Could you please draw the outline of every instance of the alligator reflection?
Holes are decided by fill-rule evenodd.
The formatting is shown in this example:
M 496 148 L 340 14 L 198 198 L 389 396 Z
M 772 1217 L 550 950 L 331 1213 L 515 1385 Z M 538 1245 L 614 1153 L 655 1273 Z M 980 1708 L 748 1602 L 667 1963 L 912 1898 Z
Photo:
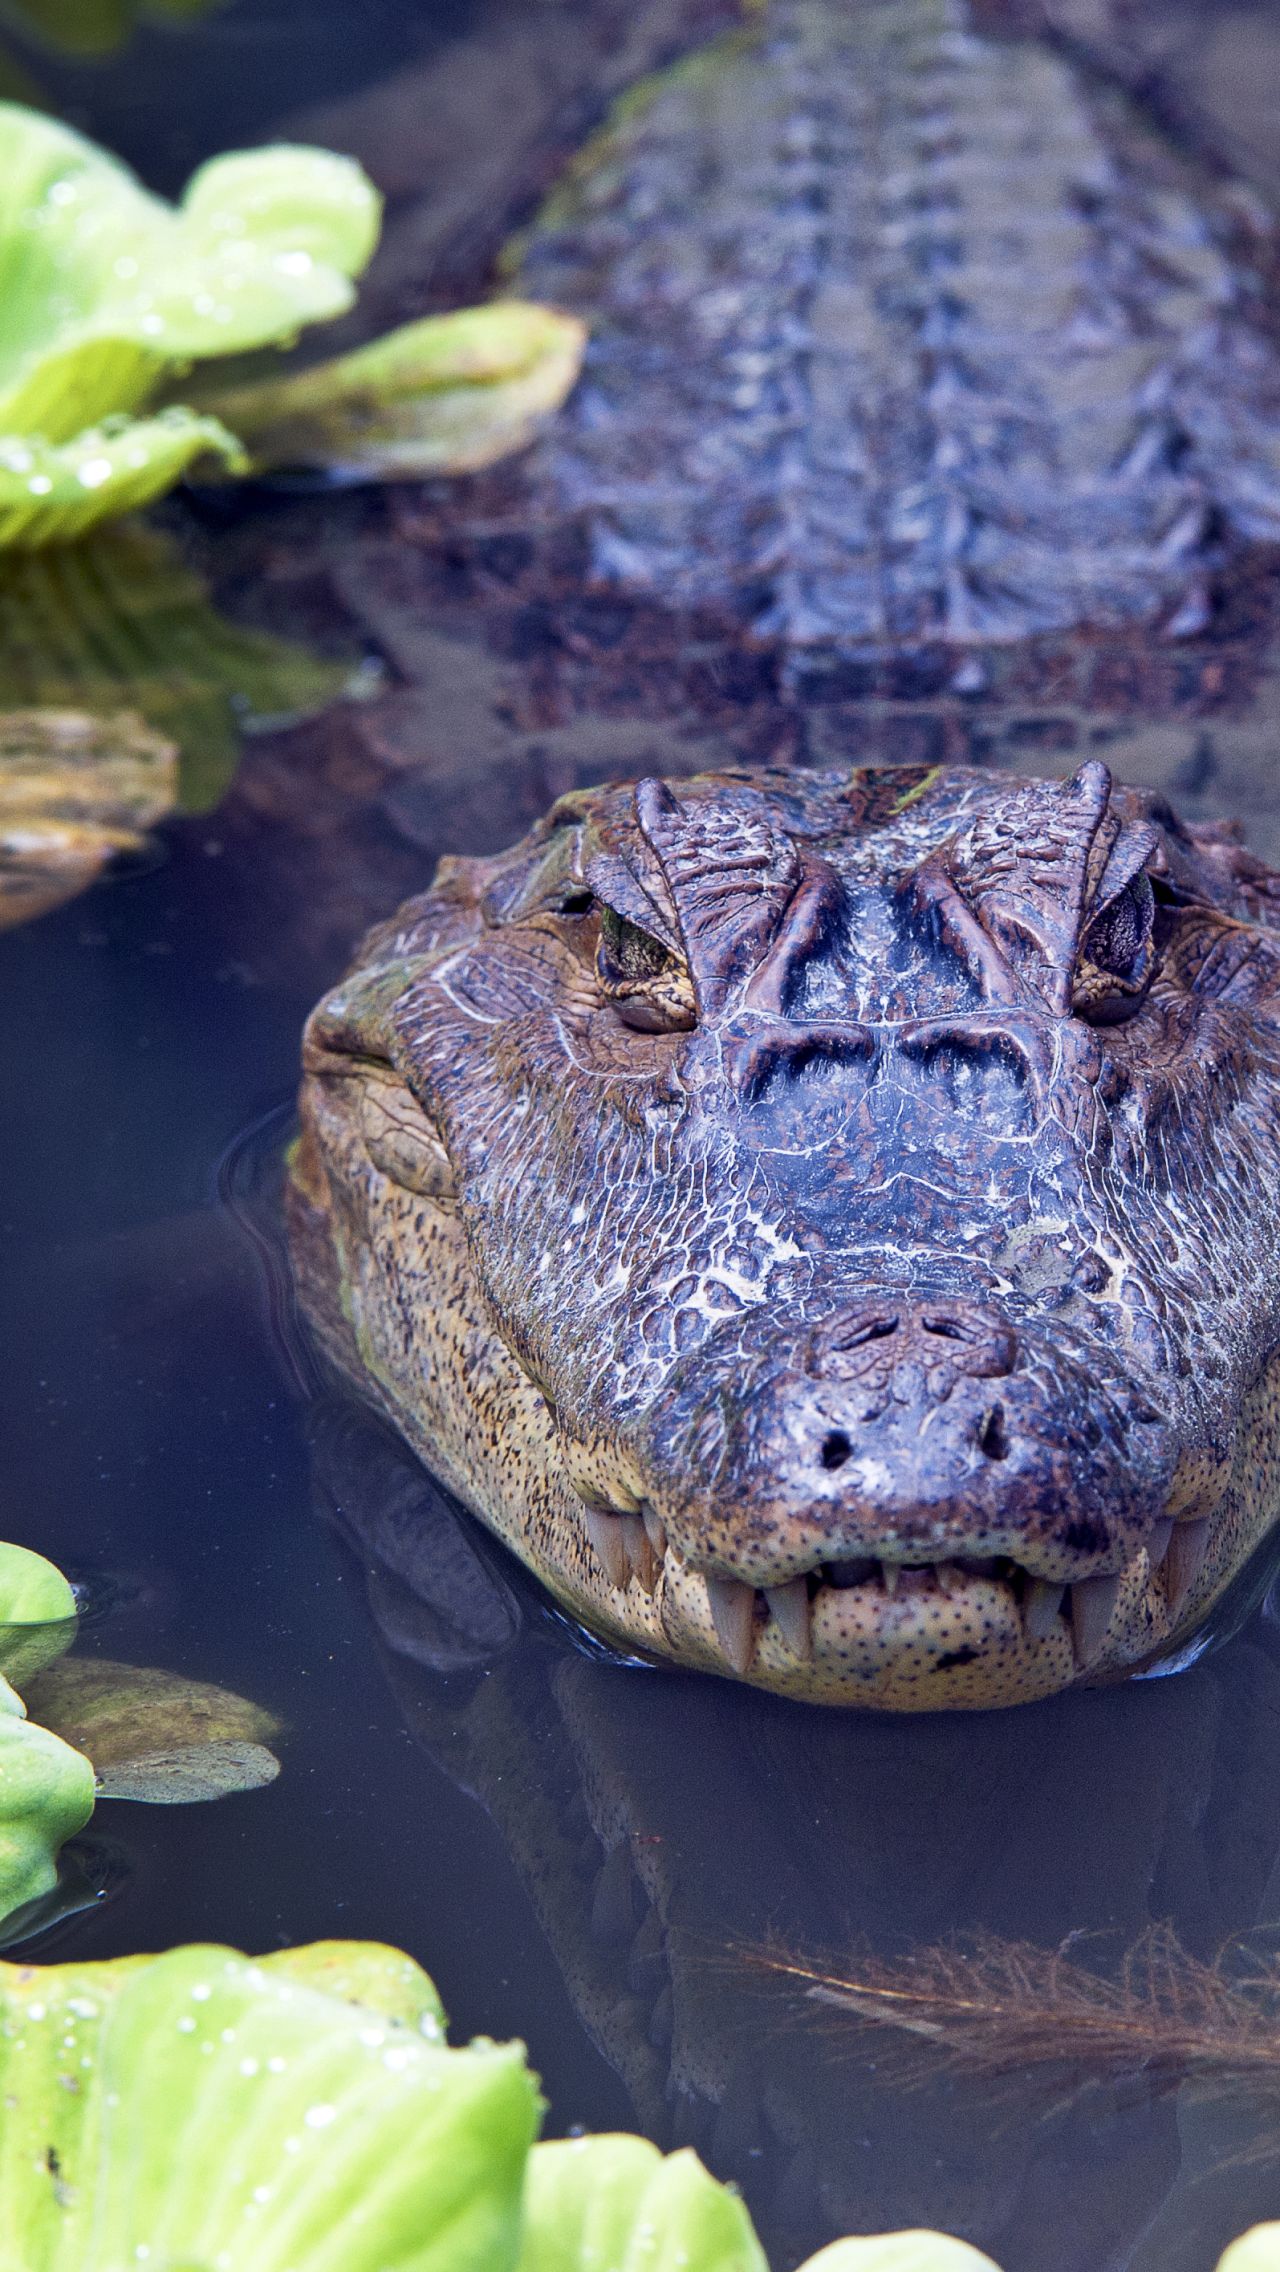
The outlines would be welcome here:
M 393 1438 L 347 1404 L 320 1406 L 313 1433 L 319 1503 L 359 1559 L 388 1677 L 414 1738 L 488 1810 L 507 1842 L 585 2029 L 625 2081 L 639 2125 L 664 2144 L 690 2139 L 718 2173 L 740 2181 L 778 2264 L 843 2231 L 931 2223 L 971 2236 L 1014 2272 L 1201 2272 L 1230 2235 L 1274 2208 L 1277 2173 L 1257 2149 L 1280 2084 L 1274 2070 L 1210 2103 L 1170 2089 L 1169 2066 L 1102 2058 L 1093 2090 L 1066 2089 L 1034 2059 L 1014 2089 L 950 2057 L 910 2063 L 910 2094 L 881 2029 L 857 2030 L 747 1953 L 766 1943 L 802 1953 L 866 1947 L 887 1967 L 959 1932 L 1052 1946 L 1095 1931 L 1116 1951 L 1168 1918 L 1182 1947 L 1201 1960 L 1274 1915 L 1280 1892 L 1280 1674 L 1265 1623 L 1180 1678 L 1081 1694 L 1003 1714 L 877 1719 L 796 1706 L 708 1678 L 626 1666 L 591 1653 Z M 1073 1961 L 1090 1964 L 1094 1944 L 1072 1941 Z

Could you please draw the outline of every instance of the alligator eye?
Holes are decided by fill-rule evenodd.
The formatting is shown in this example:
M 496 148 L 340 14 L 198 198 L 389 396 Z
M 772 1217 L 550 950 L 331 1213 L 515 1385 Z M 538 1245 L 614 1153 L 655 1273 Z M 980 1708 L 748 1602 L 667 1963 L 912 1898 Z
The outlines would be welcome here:
M 685 963 L 662 942 L 606 905 L 602 907 L 596 969 L 603 990 L 623 1022 L 637 1030 L 652 1032 L 688 1030 L 694 1025 L 696 1013 L 691 981 Z
M 1088 926 L 1081 945 L 1074 984 L 1073 1007 L 1076 1013 L 1096 1023 L 1115 1023 L 1133 1014 L 1140 1006 L 1155 970 L 1155 901 L 1151 878 L 1142 870 L 1104 906 Z

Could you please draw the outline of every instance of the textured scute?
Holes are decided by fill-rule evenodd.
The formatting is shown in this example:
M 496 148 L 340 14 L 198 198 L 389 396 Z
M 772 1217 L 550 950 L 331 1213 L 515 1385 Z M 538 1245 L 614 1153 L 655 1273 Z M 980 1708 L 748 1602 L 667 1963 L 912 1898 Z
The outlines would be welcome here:
M 1040 46 L 977 36 L 961 0 L 771 0 L 754 34 L 695 59 L 625 109 L 529 237 L 518 288 L 588 318 L 592 342 L 578 399 L 534 461 L 532 526 L 580 521 L 591 579 L 728 615 L 759 638 L 798 648 L 1018 641 L 1079 626 L 1197 628 L 1223 535 L 1272 543 L 1280 536 L 1279 364 L 1256 321 L 1250 276 L 1232 252 L 1229 209 L 1144 165 L 1077 69 Z
M 303 1294 L 331 1355 L 577 1614 L 624 1642 L 801 1695 L 889 1706 L 1002 1703 L 1122 1672 L 1184 1642 L 1270 1529 L 1277 1502 L 1280 1185 L 1277 883 L 1224 828 L 1190 828 L 1092 762 L 1065 784 L 1000 778 L 962 769 L 728 773 L 571 795 L 507 856 L 445 863 L 434 887 L 373 936 L 310 1023 L 293 1215 Z

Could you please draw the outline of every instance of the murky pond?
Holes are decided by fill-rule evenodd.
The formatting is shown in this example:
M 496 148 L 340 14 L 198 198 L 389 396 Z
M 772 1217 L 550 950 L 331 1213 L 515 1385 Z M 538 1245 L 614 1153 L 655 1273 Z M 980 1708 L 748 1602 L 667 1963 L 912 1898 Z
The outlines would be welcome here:
M 366 924 L 426 882 L 440 853 L 503 847 L 565 789 L 650 768 L 689 773 L 715 760 L 946 759 L 1064 773 L 1092 753 L 1201 818 L 1237 812 L 1259 854 L 1280 857 L 1275 556 L 1256 550 L 1224 603 L 1155 645 L 1121 627 L 1085 660 L 1050 626 L 1033 671 L 1007 646 L 967 678 L 925 656 L 787 677 L 760 641 L 725 661 L 698 611 L 584 595 L 562 560 L 535 575 L 478 484 L 476 548 L 460 552 L 443 489 L 209 491 L 163 512 L 167 539 L 210 583 L 227 637 L 270 633 L 321 659 L 346 690 L 301 721 L 248 734 L 237 776 L 81 897 L 0 939 L 5 1088 L 0 1157 L 7 1389 L 0 1531 L 101 1582 L 85 1645 L 226 1684 L 281 1715 L 283 1773 L 271 1788 L 183 1810 L 102 1804 L 89 1837 L 106 1892 L 34 1946 L 95 1957 L 207 1937 L 254 1949 L 343 1934 L 399 1943 L 435 1975 L 456 2032 L 525 2037 L 560 2129 L 625 2127 L 696 2145 L 714 2172 L 740 2183 L 779 2267 L 838 2233 L 926 2224 L 969 2236 L 1014 2272 L 1208 2272 L 1225 2240 L 1280 2203 L 1280 2043 L 1263 2084 L 1241 2085 L 1202 1993 L 1209 2089 L 1197 2093 L 1137 1985 L 1101 2058 L 1070 2052 L 1070 1985 L 1007 1946 L 1068 1950 L 1101 1974 L 1166 1923 L 1191 1961 L 1280 1926 L 1280 1633 L 1265 1611 L 1189 1672 L 1001 1713 L 906 1719 L 817 1712 L 708 1679 L 619 1662 L 574 1631 L 378 1424 L 322 1382 L 294 1311 L 279 1206 L 303 1018 Z M 274 135 L 357 154 L 388 194 L 388 226 L 360 321 L 369 329 L 481 292 L 499 247 L 620 87 L 730 19 L 728 7 L 397 0 L 236 0 L 88 62 L 40 45 L 14 15 L 13 68 L 169 195 L 207 153 Z M 1197 165 L 1241 169 L 1257 202 L 1280 181 L 1280 140 L 1241 56 L 1280 56 L 1280 11 L 1049 5 L 1015 12 L 1151 91 Z M 987 1954 L 962 1980 L 934 1967 L 924 2031 L 860 2025 L 811 1989 L 814 1971 L 900 1966 L 961 1936 Z M 980 2057 L 956 2008 L 974 1993 L 1010 2007 Z M 163 629 L 145 662 L 164 675 Z

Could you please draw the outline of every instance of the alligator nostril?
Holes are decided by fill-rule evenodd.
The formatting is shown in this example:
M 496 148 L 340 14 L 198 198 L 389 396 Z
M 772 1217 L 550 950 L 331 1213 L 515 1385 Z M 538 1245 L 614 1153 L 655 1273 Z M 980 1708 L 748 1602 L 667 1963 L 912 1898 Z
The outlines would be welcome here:
M 849 1437 L 842 1431 L 832 1431 L 825 1437 L 821 1449 L 821 1465 L 831 1472 L 843 1466 L 851 1456 L 852 1446 Z
M 923 1331 L 931 1335 L 957 1341 L 965 1338 L 963 1328 L 953 1319 L 943 1315 L 927 1315 L 922 1318 Z
M 1008 1457 L 1009 1445 L 1005 1429 L 1003 1408 L 997 1404 L 984 1415 L 978 1431 L 978 1445 L 984 1456 L 992 1460 L 1001 1461 Z

